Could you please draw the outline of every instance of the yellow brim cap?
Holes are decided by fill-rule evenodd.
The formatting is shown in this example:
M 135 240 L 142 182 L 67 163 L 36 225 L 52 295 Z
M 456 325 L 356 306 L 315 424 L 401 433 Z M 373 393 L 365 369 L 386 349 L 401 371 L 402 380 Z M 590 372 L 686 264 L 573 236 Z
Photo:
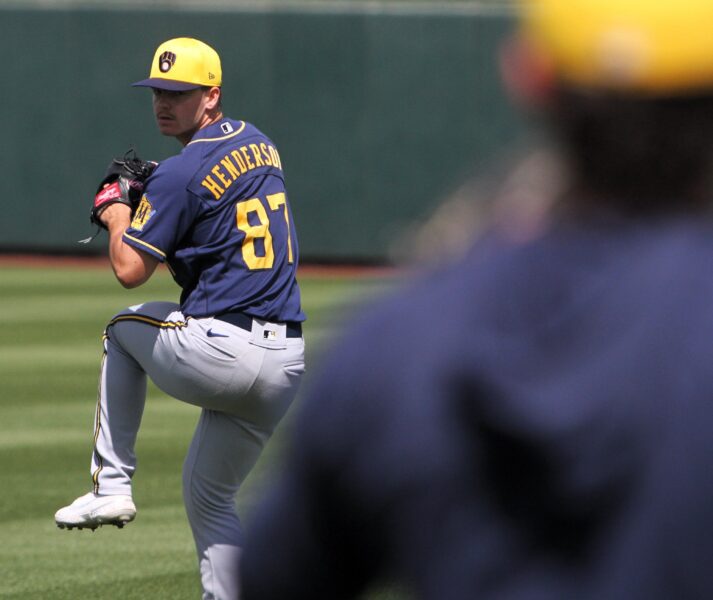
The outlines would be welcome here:
M 151 67 L 149 78 L 133 83 L 134 86 L 150 87 L 175 91 L 184 91 L 204 86 L 209 87 L 222 85 L 222 72 L 220 58 L 215 50 L 203 42 L 192 38 L 175 38 L 162 43 L 156 50 Z

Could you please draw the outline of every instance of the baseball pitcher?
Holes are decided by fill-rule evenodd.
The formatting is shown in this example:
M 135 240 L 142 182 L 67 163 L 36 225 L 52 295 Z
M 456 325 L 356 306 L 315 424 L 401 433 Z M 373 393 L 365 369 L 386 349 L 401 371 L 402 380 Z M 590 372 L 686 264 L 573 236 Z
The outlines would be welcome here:
M 59 528 L 95 529 L 106 524 L 122 527 L 136 517 L 131 484 L 136 465 L 134 449 L 146 397 L 147 375 L 164 393 L 203 409 L 183 467 L 183 489 L 186 511 L 195 541 L 205 599 L 234 599 L 238 597 L 238 563 L 242 541 L 241 525 L 235 510 L 235 495 L 275 427 L 294 399 L 304 368 L 303 313 L 295 274 L 298 262 L 297 237 L 285 185 L 282 161 L 275 144 L 252 124 L 222 116 L 221 63 L 218 54 L 204 42 L 189 38 L 174 38 L 158 46 L 148 78 L 134 84 L 152 89 L 154 114 L 161 134 L 174 137 L 184 146 L 181 153 L 157 164 L 144 162 L 133 155 L 114 161 L 97 191 L 90 218 L 108 230 L 110 263 L 119 282 L 129 289 L 148 281 L 159 263 L 165 263 L 182 290 L 179 303 L 149 302 L 130 307 L 117 315 L 106 326 L 100 388 L 93 433 L 94 445 L 91 461 L 91 490 L 54 514 Z

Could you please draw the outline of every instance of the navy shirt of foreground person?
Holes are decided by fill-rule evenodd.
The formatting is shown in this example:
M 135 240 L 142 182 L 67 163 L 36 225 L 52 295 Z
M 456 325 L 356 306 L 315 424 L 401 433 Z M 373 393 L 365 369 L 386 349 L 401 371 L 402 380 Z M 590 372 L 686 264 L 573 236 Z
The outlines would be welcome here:
M 710 598 L 713 591 L 713 375 L 711 364 L 713 332 L 713 225 L 684 220 L 660 223 L 621 222 L 607 227 L 563 226 L 526 245 L 495 238 L 480 243 L 466 260 L 408 290 L 373 312 L 334 350 L 320 380 L 300 412 L 280 484 L 251 525 L 242 564 L 245 599 L 349 599 L 384 574 L 406 582 L 418 597 L 435 600 L 559 598 L 584 600 Z

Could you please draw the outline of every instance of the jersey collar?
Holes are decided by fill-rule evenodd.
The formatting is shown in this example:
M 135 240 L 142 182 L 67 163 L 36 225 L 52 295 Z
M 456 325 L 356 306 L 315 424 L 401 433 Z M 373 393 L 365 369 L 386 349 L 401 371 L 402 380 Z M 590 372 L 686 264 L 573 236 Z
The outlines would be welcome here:
M 239 135 L 244 129 L 246 125 L 244 121 L 233 121 L 227 118 L 223 118 L 222 120 L 207 126 L 197 131 L 193 138 L 187 145 L 190 145 L 199 142 L 203 142 L 218 141 Z

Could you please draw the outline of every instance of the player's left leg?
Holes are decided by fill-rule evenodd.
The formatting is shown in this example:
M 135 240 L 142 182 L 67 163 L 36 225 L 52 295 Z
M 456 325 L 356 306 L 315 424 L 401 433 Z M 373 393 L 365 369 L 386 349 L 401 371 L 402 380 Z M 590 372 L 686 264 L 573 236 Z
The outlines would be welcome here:
M 93 528 L 105 524 L 121 526 L 134 519 L 136 511 L 132 498 L 131 481 L 136 465 L 134 447 L 144 408 L 147 387 L 146 366 L 151 363 L 151 369 L 158 368 L 157 361 L 164 361 L 163 369 L 170 369 L 170 357 L 155 357 L 152 351 L 161 332 L 184 326 L 182 320 L 169 320 L 179 306 L 168 302 L 156 302 L 130 308 L 115 316 L 107 328 L 104 338 L 104 352 L 100 377 L 99 394 L 94 423 L 94 449 L 91 462 L 92 491 L 78 498 L 71 504 L 57 511 L 55 519 L 59 527 Z
M 131 482 L 136 466 L 134 448 L 143 413 L 146 398 L 147 376 L 156 371 L 170 371 L 174 358 L 155 351 L 161 336 L 186 327 L 186 319 L 177 311 L 178 305 L 168 302 L 154 302 L 131 307 L 115 316 L 107 328 L 105 335 L 106 354 L 104 361 L 95 428 L 95 443 L 92 464 L 92 474 L 95 493 L 103 495 L 131 494 Z

